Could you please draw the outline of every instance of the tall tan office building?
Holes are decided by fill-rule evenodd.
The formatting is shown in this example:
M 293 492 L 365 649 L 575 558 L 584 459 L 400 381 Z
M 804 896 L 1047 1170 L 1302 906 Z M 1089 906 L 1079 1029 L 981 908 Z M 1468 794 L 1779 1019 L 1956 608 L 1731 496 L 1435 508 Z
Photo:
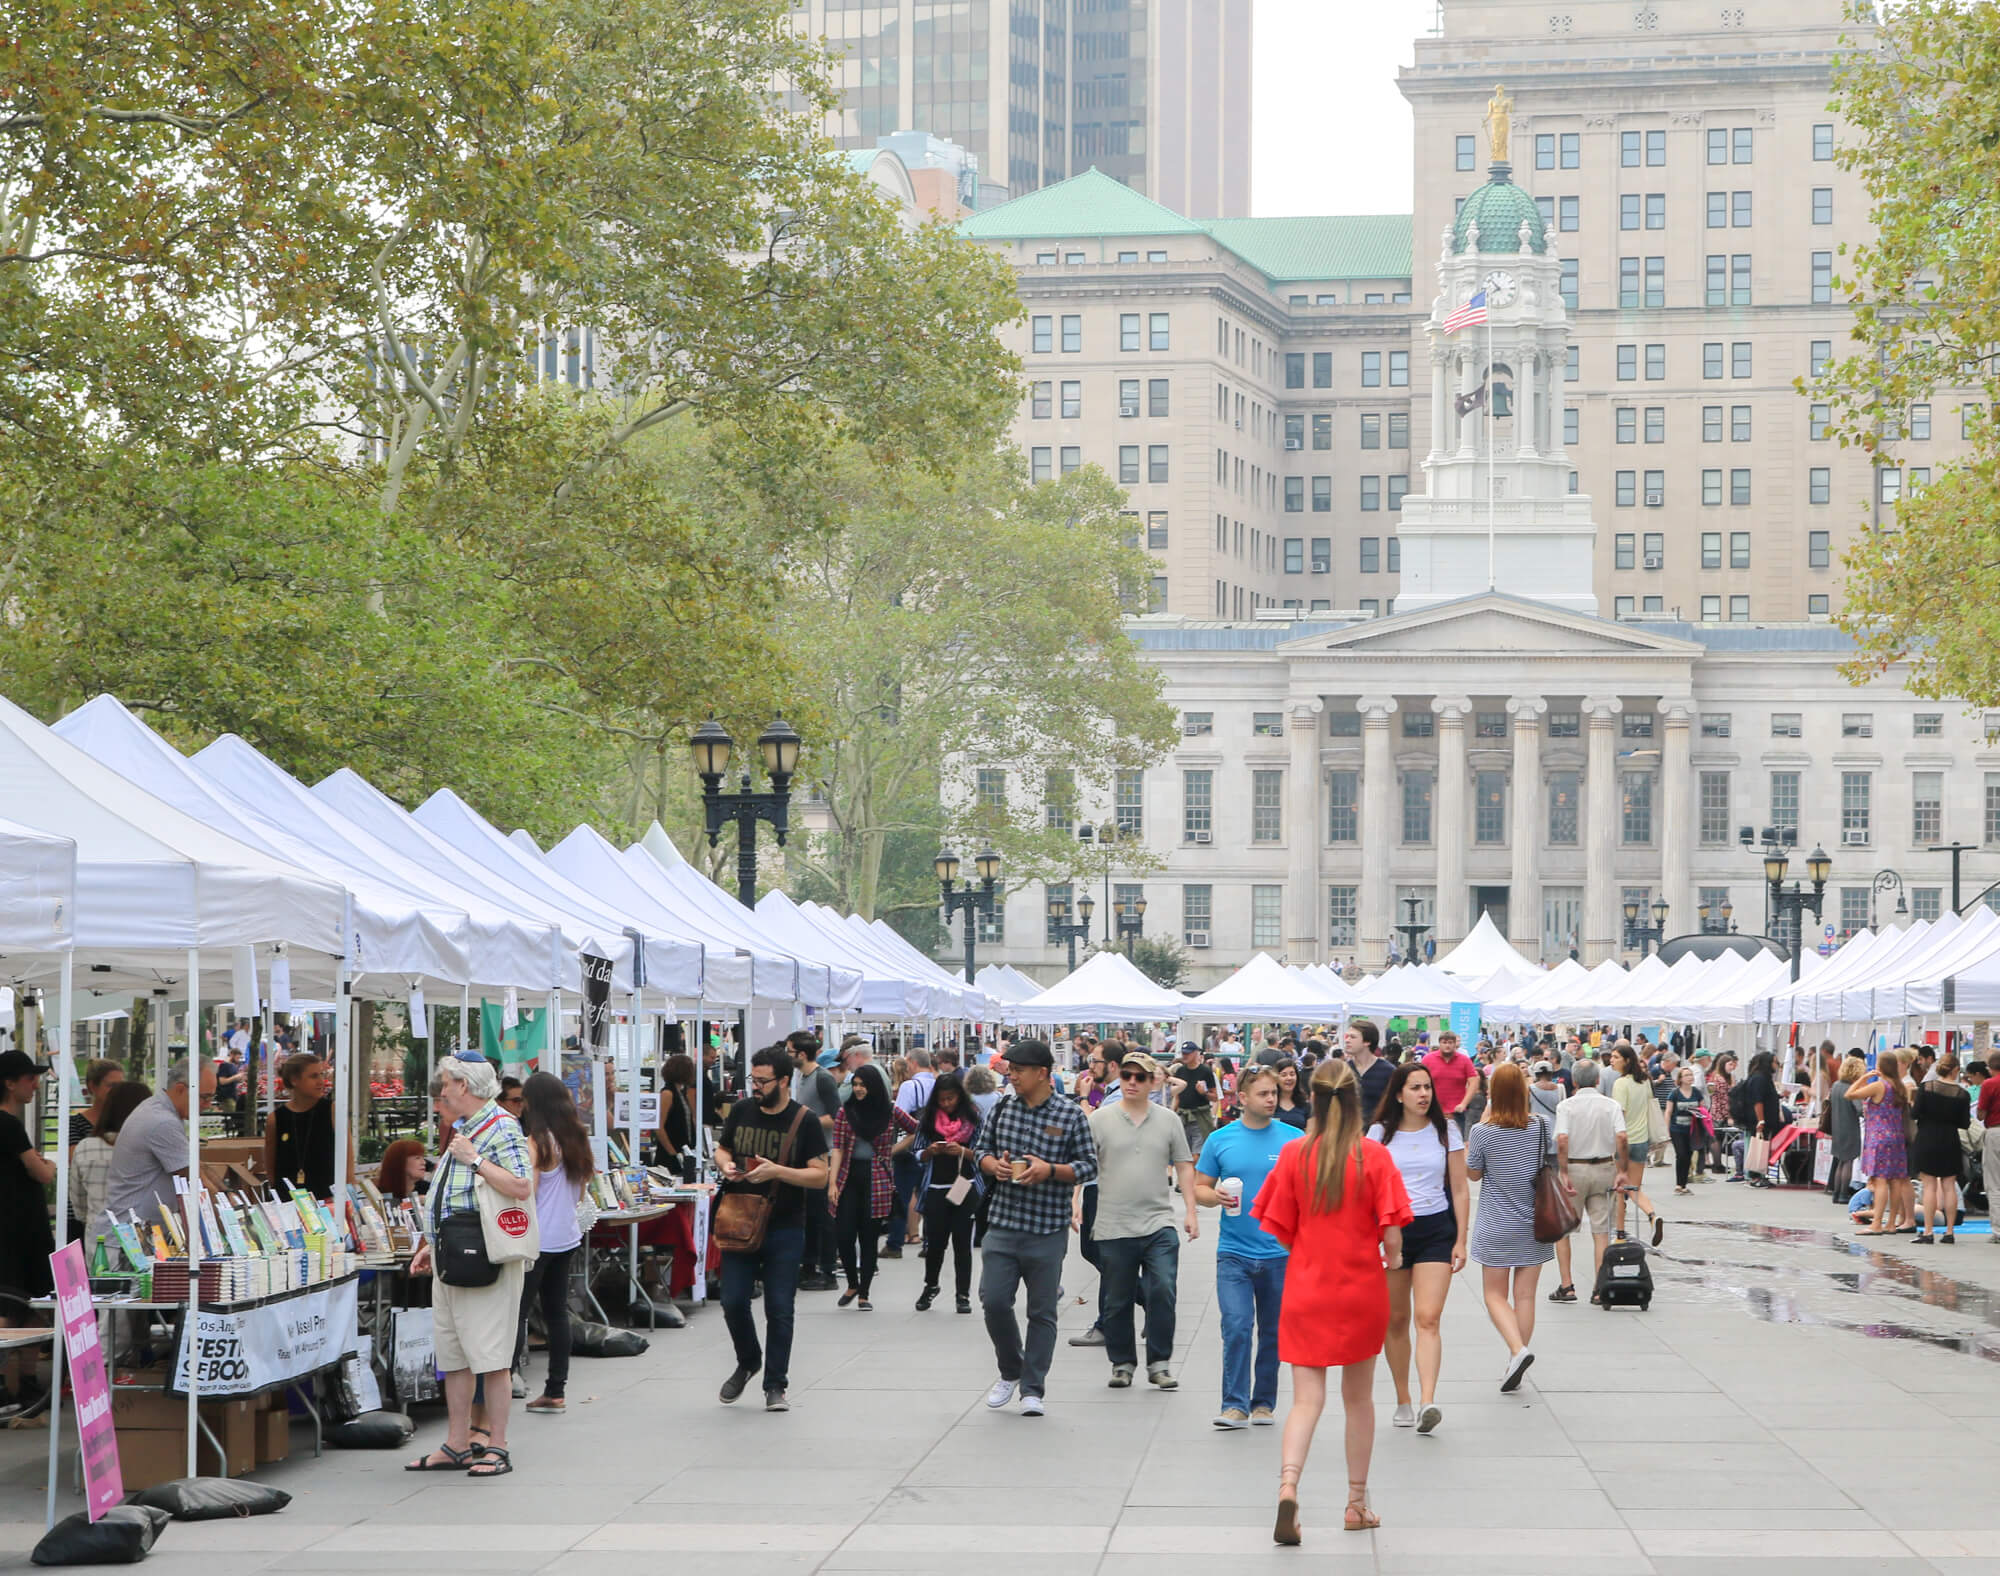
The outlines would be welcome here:
M 1425 492 L 1424 457 L 1432 449 L 1428 321 L 1441 240 L 1462 200 L 1489 178 L 1488 102 L 1501 81 L 1513 101 L 1511 178 L 1541 209 L 1548 247 L 1560 258 L 1571 356 L 1557 390 L 1562 445 L 1598 525 L 1594 588 L 1602 615 L 1755 623 L 1827 617 L 1840 603 L 1840 551 L 1860 530 L 1893 525 L 1895 500 L 1958 450 L 1957 402 L 1914 407 L 1893 452 L 1901 464 L 1875 476 L 1865 456 L 1822 440 L 1819 410 L 1792 386 L 1825 358 L 1846 353 L 1848 315 L 1831 284 L 1838 247 L 1865 234 L 1865 194 L 1832 157 L 1843 132 L 1826 106 L 1842 31 L 1839 0 L 1789 0 L 1753 9 L 1683 0 L 1445 0 L 1440 36 L 1422 39 L 1400 82 L 1415 114 L 1415 182 L 1410 216 L 1200 220 L 1078 179 L 979 216 L 966 226 L 1017 264 L 1027 317 L 1017 339 L 1035 389 L 1015 428 L 1022 449 L 1053 468 L 1094 462 L 1125 483 L 1159 557 L 1160 607 L 1192 617 L 1242 618 L 1264 607 L 1389 612 L 1400 589 L 1400 498 Z
M 1016 197 L 1095 168 L 1185 214 L 1236 218 L 1250 212 L 1251 0 L 793 0 L 796 26 L 846 53 L 841 71 L 842 105 L 833 133 L 843 149 L 874 148 L 878 138 L 911 129 L 955 142 L 978 158 L 983 183 Z

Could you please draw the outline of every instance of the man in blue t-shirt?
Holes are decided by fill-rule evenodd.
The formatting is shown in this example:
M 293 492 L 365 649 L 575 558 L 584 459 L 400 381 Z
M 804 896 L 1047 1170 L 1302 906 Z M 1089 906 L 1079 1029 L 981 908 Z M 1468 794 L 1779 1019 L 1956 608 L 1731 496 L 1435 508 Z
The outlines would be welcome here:
M 1279 1091 L 1277 1070 L 1261 1065 L 1245 1067 L 1236 1086 L 1241 1118 L 1214 1131 L 1204 1143 L 1197 1162 L 1195 1194 L 1198 1205 L 1223 1209 L 1217 1258 L 1217 1301 L 1224 1348 L 1222 1408 L 1214 1420 L 1215 1427 L 1232 1430 L 1273 1424 L 1279 1370 L 1278 1327 L 1288 1252 L 1251 1214 L 1251 1208 L 1286 1142 L 1298 1136 L 1293 1128 L 1274 1121 Z M 1242 1190 L 1228 1197 L 1217 1187 L 1225 1180 Z

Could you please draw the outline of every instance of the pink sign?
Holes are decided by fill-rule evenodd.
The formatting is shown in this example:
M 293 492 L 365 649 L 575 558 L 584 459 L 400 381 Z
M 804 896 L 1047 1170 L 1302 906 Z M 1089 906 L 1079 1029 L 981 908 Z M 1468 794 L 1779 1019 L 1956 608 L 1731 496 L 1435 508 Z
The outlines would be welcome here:
M 124 1498 L 104 1353 L 92 1301 L 82 1244 L 77 1240 L 50 1256 L 79 1434 L 89 1519 L 94 1522 Z

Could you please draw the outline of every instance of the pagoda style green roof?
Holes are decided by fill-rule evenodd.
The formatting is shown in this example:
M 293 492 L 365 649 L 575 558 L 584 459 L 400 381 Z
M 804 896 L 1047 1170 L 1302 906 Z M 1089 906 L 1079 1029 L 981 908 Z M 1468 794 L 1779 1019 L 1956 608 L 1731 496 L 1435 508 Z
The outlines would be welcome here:
M 1137 192 L 1095 168 L 961 221 L 960 234 L 986 242 L 1207 234 L 1275 284 L 1318 280 L 1407 278 L 1411 272 L 1411 217 L 1390 215 L 1192 220 Z
M 1494 165 L 1489 181 L 1467 197 L 1455 218 L 1452 235 L 1452 252 L 1464 252 L 1472 224 L 1478 224 L 1478 253 L 1517 253 L 1521 250 L 1520 229 L 1524 221 L 1529 227 L 1529 249 L 1538 253 L 1546 250 L 1546 225 L 1533 198 L 1511 181 L 1506 165 Z

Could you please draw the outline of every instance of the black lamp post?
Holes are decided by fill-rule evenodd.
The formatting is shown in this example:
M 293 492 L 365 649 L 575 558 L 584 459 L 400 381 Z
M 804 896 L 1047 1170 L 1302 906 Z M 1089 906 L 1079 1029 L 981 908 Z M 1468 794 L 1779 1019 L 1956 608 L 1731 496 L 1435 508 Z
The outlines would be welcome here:
M 1114 908 L 1111 901 L 1110 873 L 1122 835 L 1115 820 L 1106 820 L 1099 826 L 1085 821 L 1078 826 L 1076 835 L 1079 842 L 1087 847 L 1094 846 L 1100 851 L 1103 863 L 1103 900 L 1106 916 L 1105 941 L 1110 942 Z
M 934 860 L 934 868 L 940 882 L 941 900 L 947 923 L 954 914 L 964 914 L 964 962 L 966 982 L 969 986 L 974 978 L 976 929 L 979 916 L 991 918 L 995 911 L 998 894 L 997 877 L 1001 858 L 989 848 L 976 857 L 975 864 L 979 879 L 977 887 L 969 880 L 962 889 L 954 890 L 961 860 L 949 849 L 941 851 Z
M 1955 914 L 1961 911 L 1961 858 L 1964 853 L 1977 851 L 1979 845 L 1971 845 L 1955 842 L 1949 845 L 1935 845 L 1928 847 L 1927 851 L 1935 853 L 1949 853 L 1951 857 L 1951 876 L 1952 910 Z
M 1803 912 L 1809 910 L 1822 919 L 1825 887 L 1831 871 L 1831 862 L 1823 847 L 1816 845 L 1806 862 L 1806 874 L 1812 885 L 1809 893 L 1801 882 L 1785 883 L 1790 855 L 1783 841 L 1766 841 L 1763 862 L 1771 911 L 1780 923 L 1789 915 L 1792 922 L 1791 978 L 1795 983 L 1800 976 L 1800 958 L 1803 947 Z
M 1096 903 L 1086 892 L 1076 903 L 1081 921 L 1068 921 L 1069 903 L 1064 899 L 1052 896 L 1048 899 L 1049 931 L 1053 940 L 1066 943 L 1068 951 L 1068 967 L 1072 972 L 1076 967 L 1076 944 L 1079 939 L 1088 941 Z
M 1119 906 L 1117 913 L 1117 930 L 1125 945 L 1128 961 L 1132 960 L 1135 940 L 1143 934 L 1143 919 L 1148 903 L 1143 896 L 1133 901 Z
M 1417 949 L 1422 936 L 1430 927 L 1419 921 L 1417 916 L 1421 906 L 1421 897 L 1409 895 L 1400 900 L 1406 905 L 1408 913 L 1406 921 L 1393 927 L 1404 939 L 1404 962 L 1417 962 Z
M 1657 949 L 1664 938 L 1669 906 L 1663 897 L 1652 902 L 1651 913 L 1654 921 L 1651 925 L 1643 924 L 1641 917 L 1642 905 L 1636 900 L 1627 900 L 1623 906 L 1625 923 L 1624 944 L 1626 948 L 1640 950 L 1643 959 L 1649 949 Z
M 1907 919 L 1909 912 L 1905 896 L 1903 879 L 1893 868 L 1883 868 L 1872 877 L 1870 900 L 1870 929 L 1878 928 L 1877 903 L 1880 894 L 1893 889 L 1897 894 L 1897 903 L 1892 918 L 1899 920 Z
M 1733 905 L 1726 896 L 1719 905 L 1702 903 L 1698 909 L 1702 934 L 1733 934 L 1737 931 L 1733 921 Z
M 791 775 L 795 770 L 803 740 L 781 717 L 774 719 L 757 739 L 758 747 L 771 784 L 769 791 L 752 792 L 749 767 L 742 771 L 739 791 L 722 793 L 721 782 L 728 769 L 734 741 L 711 716 L 696 729 L 690 741 L 696 769 L 702 781 L 707 835 L 711 846 L 716 844 L 724 827 L 733 821 L 738 829 L 738 897 L 747 908 L 756 903 L 756 823 L 760 820 L 771 822 L 779 846 L 787 841 Z

